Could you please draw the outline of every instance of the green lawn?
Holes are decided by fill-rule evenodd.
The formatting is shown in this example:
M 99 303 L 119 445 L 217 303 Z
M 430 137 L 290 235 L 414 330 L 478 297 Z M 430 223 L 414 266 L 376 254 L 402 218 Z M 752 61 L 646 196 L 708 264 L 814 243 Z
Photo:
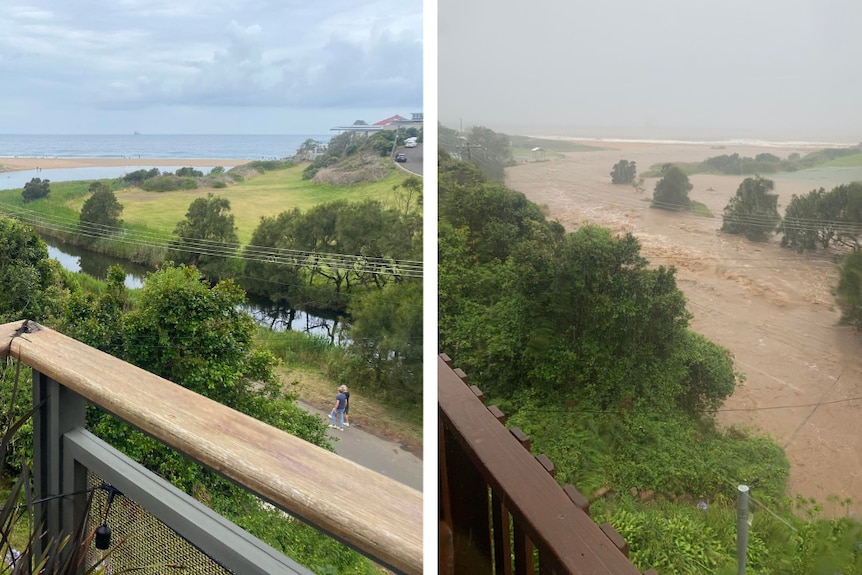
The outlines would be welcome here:
M 825 163 L 817 167 L 862 167 L 862 153 L 836 158 Z
M 157 229 L 170 232 L 185 215 L 191 202 L 210 193 L 227 198 L 231 201 L 231 212 L 234 216 L 240 243 L 248 243 L 262 216 L 273 216 L 296 207 L 303 211 L 321 203 L 336 200 L 358 201 L 374 199 L 387 203 L 393 187 L 399 185 L 407 176 L 399 170 L 392 170 L 384 179 L 377 182 L 340 187 L 315 183 L 301 178 L 304 164 L 289 169 L 268 172 L 252 177 L 223 189 L 202 189 L 160 193 L 131 188 L 117 192 L 118 201 L 124 205 L 123 218 L 129 225 L 143 224 L 152 229 Z
M 262 216 L 273 216 L 296 207 L 304 211 L 317 204 L 335 200 L 360 201 L 373 198 L 387 204 L 392 196 L 392 190 L 409 176 L 401 170 L 392 169 L 385 178 L 377 182 L 338 187 L 302 180 L 303 164 L 291 168 L 255 175 L 221 189 L 204 188 L 166 192 L 148 192 L 135 187 L 116 191 L 117 200 L 124 206 L 122 218 L 126 227 L 170 234 L 180 220 L 184 218 L 191 202 L 210 193 L 230 199 L 240 243 L 248 243 Z M 0 192 L 0 202 L 22 207 L 43 214 L 50 214 L 67 219 L 71 225 L 77 225 L 77 216 L 85 200 L 89 182 L 52 182 L 50 198 L 22 205 L 20 189 Z

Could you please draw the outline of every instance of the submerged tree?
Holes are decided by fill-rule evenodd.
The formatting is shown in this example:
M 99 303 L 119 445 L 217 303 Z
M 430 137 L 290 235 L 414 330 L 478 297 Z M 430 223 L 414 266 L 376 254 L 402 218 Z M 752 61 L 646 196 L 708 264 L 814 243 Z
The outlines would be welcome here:
M 813 190 L 803 196 L 794 195 L 786 210 L 784 219 L 779 227 L 779 232 L 783 234 L 781 245 L 793 248 L 800 252 L 816 249 L 818 246 L 824 249 L 834 245 L 843 245 L 857 251 L 860 247 L 859 238 L 862 233 L 862 182 L 838 186 L 827 193 L 823 188 Z
M 677 166 L 669 165 L 664 168 L 662 179 L 656 185 L 654 192 L 652 204 L 653 207 L 672 210 L 679 210 L 686 209 L 690 202 L 688 195 L 693 186 L 689 181 L 688 176 Z
M 622 159 L 614 165 L 611 173 L 612 183 L 615 184 L 632 184 L 636 177 L 636 163 L 633 161 L 629 162 L 628 160 Z
M 774 187 L 774 181 L 757 176 L 753 178 L 746 178 L 739 186 L 735 195 L 724 208 L 723 223 L 721 230 L 729 233 L 743 235 L 748 239 L 754 241 L 766 241 L 781 219 L 778 210 L 778 195 L 769 193 Z

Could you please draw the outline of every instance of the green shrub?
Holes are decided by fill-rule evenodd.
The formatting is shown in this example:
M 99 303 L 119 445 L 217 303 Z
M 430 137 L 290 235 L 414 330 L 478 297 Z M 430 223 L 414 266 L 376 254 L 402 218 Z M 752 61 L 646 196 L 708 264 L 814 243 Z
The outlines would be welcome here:
M 264 172 L 269 171 L 280 170 L 290 168 L 296 165 L 292 160 L 257 160 L 249 163 L 248 166 L 258 171 Z
M 146 191 L 159 192 L 167 192 L 179 190 L 187 190 L 196 189 L 198 186 L 197 180 L 192 177 L 182 177 L 171 174 L 164 174 L 144 181 L 141 187 Z

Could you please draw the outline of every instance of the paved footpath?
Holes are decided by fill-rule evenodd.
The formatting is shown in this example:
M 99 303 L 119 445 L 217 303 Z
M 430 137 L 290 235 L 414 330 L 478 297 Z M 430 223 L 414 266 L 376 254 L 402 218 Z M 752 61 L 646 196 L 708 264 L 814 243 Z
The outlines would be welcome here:
M 421 491 L 422 485 L 423 463 L 421 459 L 405 449 L 398 443 L 383 439 L 365 431 L 361 427 L 351 426 L 342 431 L 335 429 L 328 429 L 328 435 L 334 439 L 333 444 L 337 454 L 352 461 Z M 299 400 L 298 404 L 310 413 L 317 413 L 329 424 L 328 411 L 318 409 Z

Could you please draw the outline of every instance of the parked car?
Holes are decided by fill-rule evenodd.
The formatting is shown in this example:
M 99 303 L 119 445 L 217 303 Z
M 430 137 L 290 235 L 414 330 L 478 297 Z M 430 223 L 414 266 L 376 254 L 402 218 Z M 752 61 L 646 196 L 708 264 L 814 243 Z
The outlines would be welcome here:
M 407 138 L 404 143 L 405 147 L 408 148 L 413 148 L 417 147 L 418 143 L 417 142 L 417 137 L 410 137 L 412 138 Z
M 397 153 L 394 158 L 396 162 L 407 162 L 407 157 L 405 153 Z

